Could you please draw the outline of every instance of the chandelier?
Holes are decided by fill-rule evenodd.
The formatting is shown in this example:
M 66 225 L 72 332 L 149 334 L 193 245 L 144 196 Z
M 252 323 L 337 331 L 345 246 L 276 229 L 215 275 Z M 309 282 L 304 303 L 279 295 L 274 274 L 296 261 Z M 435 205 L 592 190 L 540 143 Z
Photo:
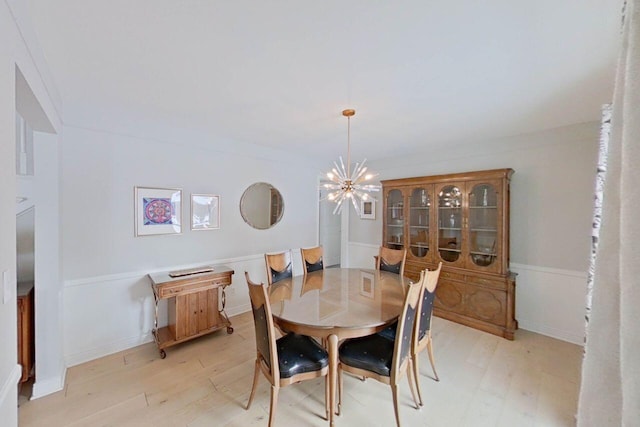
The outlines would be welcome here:
M 360 163 L 356 163 L 352 173 L 350 159 L 350 118 L 355 115 L 355 110 L 351 109 L 347 109 L 341 112 L 343 116 L 347 117 L 348 125 L 348 137 L 347 160 L 346 167 L 341 155 L 338 162 L 334 162 L 334 166 L 331 171 L 326 174 L 329 181 L 323 183 L 323 187 L 330 192 L 325 198 L 336 203 L 333 214 L 337 214 L 341 213 L 345 200 L 350 199 L 353 206 L 358 215 L 360 214 L 360 203 L 364 201 L 375 199 L 370 193 L 380 191 L 380 185 L 370 184 L 363 184 L 378 174 L 367 173 L 366 158 Z

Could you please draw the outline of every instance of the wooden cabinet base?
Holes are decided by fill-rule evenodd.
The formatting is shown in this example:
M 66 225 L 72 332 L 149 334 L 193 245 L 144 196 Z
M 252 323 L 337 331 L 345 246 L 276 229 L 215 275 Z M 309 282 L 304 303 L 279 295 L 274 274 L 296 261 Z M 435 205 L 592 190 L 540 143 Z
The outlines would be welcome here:
M 225 312 L 226 297 L 224 289 L 232 283 L 231 277 L 235 271 L 225 266 L 215 266 L 212 271 L 180 277 L 171 277 L 166 273 L 149 274 L 155 301 L 155 316 L 153 333 L 161 358 L 166 358 L 165 348 L 226 328 L 228 334 L 233 333 L 233 328 L 229 319 Z M 158 327 L 158 304 L 161 299 L 168 299 L 168 325 L 164 327 Z M 220 304 L 217 294 L 221 290 Z
M 514 320 L 512 328 L 508 329 L 503 327 L 466 316 L 458 314 L 454 312 L 444 310 L 436 308 L 434 308 L 433 312 L 435 316 L 442 318 L 461 324 L 480 330 L 511 340 L 513 340 L 515 331 L 517 328 L 517 321 Z

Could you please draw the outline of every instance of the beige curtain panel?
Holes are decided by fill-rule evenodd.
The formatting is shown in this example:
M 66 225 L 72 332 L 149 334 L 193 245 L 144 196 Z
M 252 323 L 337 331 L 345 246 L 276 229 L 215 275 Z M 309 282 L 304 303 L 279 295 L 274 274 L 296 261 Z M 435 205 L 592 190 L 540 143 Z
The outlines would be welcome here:
M 617 72 L 611 119 L 611 131 L 606 163 L 601 222 L 595 261 L 591 306 L 588 316 L 586 343 L 578 410 L 578 426 L 639 426 L 640 421 L 640 255 L 637 243 L 640 237 L 640 0 L 628 0 L 625 6 L 622 33 L 622 45 Z

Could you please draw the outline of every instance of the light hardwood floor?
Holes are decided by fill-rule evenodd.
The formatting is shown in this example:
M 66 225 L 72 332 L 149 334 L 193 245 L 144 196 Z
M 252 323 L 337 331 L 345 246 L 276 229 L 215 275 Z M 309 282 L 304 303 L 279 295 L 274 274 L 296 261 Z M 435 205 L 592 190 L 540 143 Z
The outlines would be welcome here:
M 33 401 L 20 398 L 19 426 L 268 426 L 269 386 L 265 379 L 261 377 L 254 402 L 249 412 L 244 409 L 251 389 L 255 346 L 252 318 L 250 312 L 231 318 L 236 332 L 228 336 L 224 330 L 167 350 L 167 359 L 161 360 L 154 344 L 150 343 L 68 369 L 65 390 Z M 440 382 L 434 382 L 426 351 L 420 356 L 421 388 L 425 405 L 419 410 L 414 409 L 407 381 L 403 381 L 400 391 L 400 416 L 404 426 L 573 426 L 579 385 L 582 347 L 522 330 L 517 330 L 515 342 L 506 340 L 438 318 L 434 318 L 434 350 Z M 390 387 L 372 380 L 363 381 L 345 375 L 342 414 L 336 418 L 336 426 L 395 426 Z M 280 391 L 275 424 L 279 426 L 328 426 L 324 416 L 324 381 L 319 379 L 286 387 Z

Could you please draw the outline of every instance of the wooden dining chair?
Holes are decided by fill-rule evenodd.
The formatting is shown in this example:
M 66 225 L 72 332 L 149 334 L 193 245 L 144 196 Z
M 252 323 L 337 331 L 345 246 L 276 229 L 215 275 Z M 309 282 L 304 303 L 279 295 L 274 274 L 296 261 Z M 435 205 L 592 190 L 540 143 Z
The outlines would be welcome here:
M 293 277 L 291 250 L 280 253 L 272 254 L 265 254 L 265 262 L 267 273 L 267 281 L 269 286 L 278 281 Z
M 442 265 L 441 261 L 436 270 L 423 270 L 420 274 L 421 294 L 419 302 L 419 316 L 414 326 L 414 338 L 412 342 L 411 356 L 413 361 L 414 373 L 420 406 L 424 405 L 421 395 L 419 379 L 419 354 L 425 349 L 427 349 L 435 380 L 440 381 L 436 371 L 432 345 L 431 332 L 431 325 L 435 293 Z M 397 323 L 394 323 L 377 334 L 391 341 L 395 341 L 397 327 Z
M 402 311 L 398 321 L 397 334 L 403 339 L 392 341 L 378 334 L 375 334 L 360 338 L 347 339 L 339 346 L 339 366 L 338 370 L 339 380 L 338 406 L 340 412 L 343 393 L 343 383 L 342 372 L 348 372 L 359 377 L 372 378 L 391 386 L 396 422 L 398 427 L 400 426 L 400 421 L 398 403 L 398 387 L 400 379 L 406 374 L 415 404 L 419 409 L 419 403 L 416 396 L 411 354 L 412 342 L 415 338 L 414 329 L 414 323 L 418 313 L 421 290 L 421 283 L 410 284 L 405 297 Z
M 431 330 L 431 325 L 435 292 L 438 282 L 440 273 L 442 266 L 442 262 L 440 262 L 437 269 L 433 270 L 424 270 L 421 274 L 422 289 L 419 306 L 420 314 L 415 324 L 415 328 L 414 333 L 417 337 L 413 340 L 412 356 L 415 378 L 420 406 L 423 406 L 419 382 L 419 354 L 426 348 L 434 375 L 434 380 L 439 381 L 435 366 L 432 343 Z
M 324 269 L 323 260 L 323 249 L 321 245 L 317 247 L 309 248 L 307 249 L 301 248 L 301 254 L 304 271 L 305 274 L 310 272 L 322 270 Z
M 327 352 L 315 341 L 307 336 L 289 333 L 276 340 L 272 313 L 266 286 L 262 283 L 258 284 L 251 281 L 247 272 L 245 272 L 253 314 L 254 321 L 257 353 L 255 364 L 253 383 L 246 409 L 249 409 L 253 400 L 261 371 L 271 384 L 271 399 L 270 404 L 269 427 L 273 426 L 276 411 L 278 395 L 280 388 L 295 383 L 324 376 L 327 379 L 329 359 Z M 325 379 L 325 415 L 328 420 L 328 387 Z
M 379 253 L 376 259 L 376 269 L 380 271 L 386 271 L 398 274 L 403 277 L 404 273 L 404 266 L 406 258 L 406 249 L 392 249 L 381 246 L 379 250 Z

